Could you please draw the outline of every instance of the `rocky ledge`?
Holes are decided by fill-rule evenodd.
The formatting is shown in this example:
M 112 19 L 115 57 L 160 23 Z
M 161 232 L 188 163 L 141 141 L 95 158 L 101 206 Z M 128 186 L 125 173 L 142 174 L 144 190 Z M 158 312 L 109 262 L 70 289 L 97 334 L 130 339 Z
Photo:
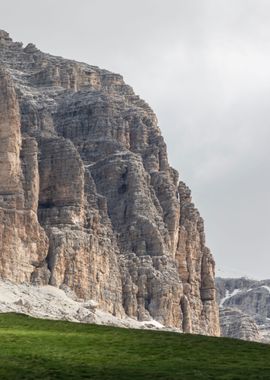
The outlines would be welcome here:
M 219 335 L 218 309 L 215 298 L 214 261 L 205 241 L 203 221 L 192 202 L 190 191 L 184 183 L 178 181 L 178 173 L 168 163 L 166 146 L 157 123 L 157 118 L 147 103 L 140 99 L 119 75 L 96 67 L 43 53 L 32 44 L 26 45 L 13 41 L 6 32 L 0 30 L 0 274 L 2 278 L 17 284 L 49 285 L 73 291 L 80 299 L 97 301 L 101 309 L 118 318 L 132 318 L 139 321 L 155 320 L 160 324 L 186 332 Z

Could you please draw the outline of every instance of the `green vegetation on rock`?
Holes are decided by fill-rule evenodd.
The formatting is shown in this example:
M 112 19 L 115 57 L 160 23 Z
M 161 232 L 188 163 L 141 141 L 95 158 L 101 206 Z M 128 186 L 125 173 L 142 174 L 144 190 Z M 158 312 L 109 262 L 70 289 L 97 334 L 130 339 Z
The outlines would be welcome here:
M 0 314 L 0 379 L 25 380 L 79 379 L 126 380 L 138 379 L 142 380 L 153 379 L 172 380 L 221 379 L 225 380 L 234 379 L 270 379 L 270 345 L 246 342 L 227 338 L 218 338 L 166 332 L 123 329 L 112 327 L 82 324 L 59 321 L 39 320 L 24 315 L 10 314 Z

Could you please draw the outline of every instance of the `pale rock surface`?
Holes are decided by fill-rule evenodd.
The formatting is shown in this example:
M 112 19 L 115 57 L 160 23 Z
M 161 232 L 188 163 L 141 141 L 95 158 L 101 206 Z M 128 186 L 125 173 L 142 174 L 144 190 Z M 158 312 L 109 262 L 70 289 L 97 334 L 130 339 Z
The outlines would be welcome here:
M 122 318 L 118 318 L 107 312 L 105 312 L 99 308 L 99 304 L 95 301 L 91 300 L 85 301 L 77 297 L 73 292 L 66 288 L 65 291 L 51 285 L 41 286 L 36 286 L 29 284 L 15 284 L 8 281 L 0 280 L 0 313 L 8 313 L 12 312 L 24 314 L 39 318 L 55 320 L 64 320 L 73 322 L 88 323 L 92 323 L 126 328 L 155 329 L 179 332 L 179 330 L 171 328 L 167 328 L 161 324 L 154 320 L 140 322 L 135 319 L 130 318 L 126 316 Z
M 253 340 L 270 343 L 270 280 L 257 281 L 245 278 L 229 278 L 225 279 L 217 277 L 216 282 L 219 303 L 220 305 L 220 315 L 221 335 L 228 336 L 249 340 Z M 237 321 L 237 315 L 239 315 L 241 322 Z
M 231 337 L 244 340 L 251 341 L 261 341 L 262 338 L 259 331 L 258 327 L 254 319 L 247 314 L 244 313 L 240 310 L 236 308 L 222 307 L 220 310 L 220 324 L 221 332 L 222 336 Z
M 162 325 L 186 332 L 219 335 L 218 309 L 215 298 L 214 261 L 205 243 L 203 220 L 191 200 L 190 191 L 184 183 L 178 181 L 178 174 L 168 163 L 166 146 L 157 123 L 157 119 L 150 107 L 133 92 L 132 88 L 125 84 L 121 76 L 96 67 L 43 53 L 32 44 L 26 46 L 12 41 L 6 32 L 0 30 L 0 111 L 1 115 L 0 134 L 0 273 L 2 278 L 20 284 L 51 285 L 72 290 L 80 299 L 97 301 L 100 309 L 119 318 L 132 318 L 139 321 L 155 320 Z

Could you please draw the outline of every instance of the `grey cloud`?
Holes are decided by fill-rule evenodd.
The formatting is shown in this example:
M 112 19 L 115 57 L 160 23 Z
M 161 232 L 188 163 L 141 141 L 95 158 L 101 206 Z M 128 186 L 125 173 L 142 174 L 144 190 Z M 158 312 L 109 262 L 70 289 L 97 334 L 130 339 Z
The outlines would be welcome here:
M 89 0 L 47 0 L 43 3 L 32 0 L 1 0 L 0 28 L 8 30 L 14 39 L 36 43 L 42 50 L 98 65 L 123 74 L 127 82 L 133 86 L 136 92 L 148 101 L 157 113 L 162 131 L 166 139 L 172 164 L 180 171 L 181 176 L 192 188 L 195 202 L 206 220 L 207 239 L 223 275 L 247 275 L 259 278 L 270 277 L 270 235 L 268 231 L 270 207 L 270 186 L 268 145 L 270 140 L 270 114 L 269 110 L 270 92 L 270 2 L 266 0 L 136 0 Z

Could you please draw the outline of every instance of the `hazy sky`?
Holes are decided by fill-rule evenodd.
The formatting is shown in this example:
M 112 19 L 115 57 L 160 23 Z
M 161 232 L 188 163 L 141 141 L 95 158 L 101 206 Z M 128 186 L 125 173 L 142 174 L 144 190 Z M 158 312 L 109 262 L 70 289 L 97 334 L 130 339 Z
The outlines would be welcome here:
M 167 143 L 170 161 L 193 191 L 193 198 L 205 221 L 207 242 L 213 253 L 217 264 L 217 274 L 234 276 L 245 275 L 257 278 L 270 278 L 270 235 L 269 231 L 270 199 L 270 157 L 269 153 L 270 133 L 270 0 L 71 0 L 0 0 L 0 28 L 8 31 L 14 40 L 35 43 L 41 50 L 96 65 L 122 74 L 135 91 L 152 106 L 158 117 L 160 126 Z

